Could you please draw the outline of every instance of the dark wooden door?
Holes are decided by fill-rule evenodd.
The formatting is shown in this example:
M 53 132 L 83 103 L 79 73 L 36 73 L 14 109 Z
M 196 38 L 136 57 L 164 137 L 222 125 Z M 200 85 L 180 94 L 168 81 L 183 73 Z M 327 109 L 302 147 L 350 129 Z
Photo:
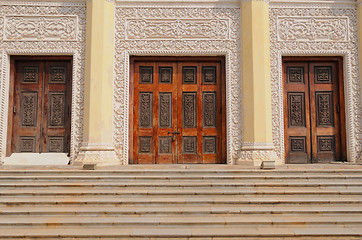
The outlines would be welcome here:
M 223 87 L 223 60 L 219 58 L 205 58 L 201 59 L 189 58 L 134 58 L 132 61 L 133 81 L 131 93 L 132 98 L 130 118 L 132 122 L 130 134 L 132 141 L 130 145 L 131 153 L 130 162 L 142 164 L 149 163 L 222 163 L 226 162 L 225 139 L 225 113 Z
M 284 72 L 284 116 L 285 138 L 286 163 L 327 163 L 335 161 L 346 161 L 346 147 L 345 132 L 343 83 L 342 62 L 342 58 L 284 58 L 283 66 Z
M 8 156 L 12 153 L 36 153 L 57 152 L 68 153 L 70 140 L 70 112 L 71 90 L 71 60 L 56 60 L 50 57 L 46 58 L 16 58 L 12 59 L 13 87 L 10 96 L 9 125 L 12 131 L 9 141 Z

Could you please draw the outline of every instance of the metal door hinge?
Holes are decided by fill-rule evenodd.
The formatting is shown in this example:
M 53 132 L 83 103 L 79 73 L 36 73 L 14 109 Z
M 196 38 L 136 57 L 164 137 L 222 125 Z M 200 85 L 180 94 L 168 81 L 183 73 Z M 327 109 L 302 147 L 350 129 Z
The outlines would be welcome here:
M 16 111 L 16 106 L 13 106 L 13 112 L 15 115 Z

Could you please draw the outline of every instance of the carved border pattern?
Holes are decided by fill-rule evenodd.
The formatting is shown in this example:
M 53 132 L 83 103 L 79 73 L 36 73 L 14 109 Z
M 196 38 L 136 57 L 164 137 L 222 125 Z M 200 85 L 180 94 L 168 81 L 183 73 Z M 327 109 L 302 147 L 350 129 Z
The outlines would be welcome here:
M 84 100 L 83 91 L 84 81 L 85 37 L 86 13 L 85 3 L 74 3 L 30 2 L 4 2 L 0 1 L 0 48 L 2 52 L 0 56 L 1 69 L 0 113 L 0 145 L 1 159 L 5 157 L 7 136 L 7 117 L 8 111 L 10 56 L 13 55 L 73 55 L 73 61 L 72 92 L 71 146 L 70 153 L 71 153 L 70 160 L 73 161 L 78 154 L 83 134 L 83 110 Z M 30 16 L 77 16 L 77 41 L 56 41 L 44 38 L 40 41 L 24 41 L 20 40 L 14 41 L 3 41 L 4 17 L 9 15 Z
M 173 7 L 138 7 L 126 6 L 116 3 L 115 44 L 116 49 L 115 58 L 115 71 L 116 77 L 114 83 L 114 138 L 115 148 L 121 160 L 122 164 L 128 164 L 129 118 L 129 74 L 130 68 L 129 57 L 132 55 L 149 55 L 170 56 L 174 55 L 193 56 L 224 55 L 226 58 L 226 77 L 227 117 L 227 160 L 228 164 L 233 164 L 235 159 L 237 159 L 241 149 L 242 135 L 241 114 L 239 110 L 241 103 L 241 78 L 239 69 L 240 63 L 240 7 L 231 8 Z M 160 40 L 152 40 L 148 39 L 140 40 L 127 40 L 126 25 L 127 19 L 147 19 L 161 20 L 178 19 L 188 19 L 188 21 L 204 19 L 228 19 L 230 25 L 229 40 L 210 40 L 200 39 L 186 40 L 169 38 Z
M 272 100 L 273 135 L 273 139 L 278 157 L 284 160 L 284 141 L 283 108 L 282 56 L 342 56 L 344 59 L 344 75 L 347 129 L 347 155 L 349 162 L 357 162 L 362 152 L 362 128 L 361 124 L 362 114 L 362 109 L 359 103 L 361 92 L 359 81 L 360 74 L 359 69 L 358 42 L 357 12 L 355 6 L 349 6 L 323 5 L 325 6 L 310 4 L 297 5 L 289 4 L 270 4 L 270 22 L 271 68 Z M 349 41 L 308 41 L 278 41 L 277 19 L 281 16 L 291 18 L 300 18 L 300 17 L 313 19 L 323 17 L 338 18 L 343 17 L 348 18 L 348 31 Z
M 50 40 L 57 41 L 76 41 L 77 33 L 77 16 L 70 16 L 64 15 L 66 16 L 5 16 L 4 31 L 4 41 L 14 41 L 18 40 L 23 41 L 39 41 L 44 39 L 48 41 Z
M 190 20 L 186 19 L 176 19 L 164 20 L 145 19 L 141 20 L 137 19 L 127 19 L 126 26 L 127 39 L 149 39 L 147 40 L 156 39 L 171 39 L 169 38 L 178 39 L 210 39 L 214 40 L 218 39 L 220 40 L 229 38 L 228 29 L 229 31 L 229 24 L 228 20 L 222 19 L 199 19 L 201 20 L 194 19 Z
M 349 41 L 348 30 L 348 18 L 344 17 L 335 18 L 317 17 L 286 17 L 278 16 L 277 24 L 278 34 L 278 41 L 312 41 L 310 40 L 319 41 Z

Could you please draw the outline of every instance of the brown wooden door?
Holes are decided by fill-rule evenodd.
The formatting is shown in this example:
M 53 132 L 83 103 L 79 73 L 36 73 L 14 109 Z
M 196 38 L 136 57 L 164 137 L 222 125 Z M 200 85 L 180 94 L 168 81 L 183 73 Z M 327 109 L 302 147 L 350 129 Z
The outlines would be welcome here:
M 51 57 L 37 58 L 16 58 L 12 59 L 13 89 L 10 95 L 9 126 L 13 130 L 9 139 L 8 156 L 12 153 L 35 153 L 60 152 L 69 153 L 70 133 L 71 68 L 71 60 L 55 60 Z
M 130 145 L 131 153 L 130 162 L 142 164 L 149 163 L 224 163 L 226 158 L 225 143 L 225 125 L 225 113 L 223 87 L 223 60 L 219 58 L 198 59 L 192 58 L 160 58 L 156 60 L 152 58 L 134 58 L 133 63 L 133 81 L 131 93 L 132 98 L 130 119 L 132 123 L 130 132 L 132 141 Z
M 284 58 L 283 66 L 284 72 L 284 115 L 285 137 L 286 163 L 327 163 L 335 161 L 346 161 L 346 150 L 344 110 L 344 101 L 342 71 L 342 58 Z

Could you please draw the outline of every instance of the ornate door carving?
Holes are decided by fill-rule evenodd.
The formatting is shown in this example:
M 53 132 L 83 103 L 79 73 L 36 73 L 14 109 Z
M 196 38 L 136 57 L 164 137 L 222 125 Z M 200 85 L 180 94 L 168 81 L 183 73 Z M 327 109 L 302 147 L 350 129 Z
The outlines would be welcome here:
M 132 66 L 133 77 L 131 95 L 132 96 L 130 116 L 131 121 L 130 130 L 131 140 L 130 147 L 131 151 L 130 163 L 224 163 L 226 158 L 225 145 L 225 107 L 222 107 L 225 102 L 223 92 L 223 60 L 219 58 L 203 58 L 198 61 L 194 58 L 134 58 Z
M 9 129 L 8 148 L 7 155 L 18 152 L 22 153 L 27 152 L 37 153 L 54 152 L 69 152 L 70 134 L 70 112 L 71 60 L 67 57 L 61 57 L 57 58 L 51 57 L 14 57 L 11 61 L 11 79 L 9 117 Z
M 332 161 L 346 161 L 346 150 L 344 110 L 344 104 L 342 64 L 342 59 L 338 58 L 284 58 L 284 101 L 286 161 L 290 163 L 328 163 Z

